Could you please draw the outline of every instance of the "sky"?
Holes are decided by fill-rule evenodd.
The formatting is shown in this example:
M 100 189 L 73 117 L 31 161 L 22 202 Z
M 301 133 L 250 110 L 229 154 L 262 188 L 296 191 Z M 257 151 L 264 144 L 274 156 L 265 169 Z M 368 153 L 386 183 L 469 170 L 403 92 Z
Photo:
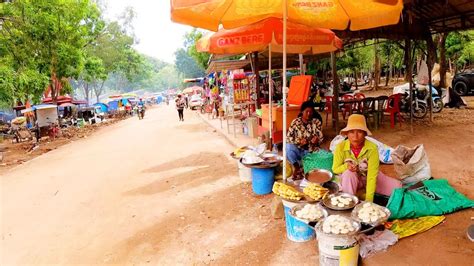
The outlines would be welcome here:
M 107 8 L 105 13 L 105 17 L 110 20 L 115 20 L 127 6 L 132 6 L 137 15 L 133 23 L 136 37 L 138 38 L 139 42 L 135 47 L 139 52 L 159 59 L 170 63 L 174 63 L 174 53 L 178 48 L 183 47 L 184 33 L 193 29 L 189 26 L 173 23 L 170 19 L 170 0 L 106 0 Z

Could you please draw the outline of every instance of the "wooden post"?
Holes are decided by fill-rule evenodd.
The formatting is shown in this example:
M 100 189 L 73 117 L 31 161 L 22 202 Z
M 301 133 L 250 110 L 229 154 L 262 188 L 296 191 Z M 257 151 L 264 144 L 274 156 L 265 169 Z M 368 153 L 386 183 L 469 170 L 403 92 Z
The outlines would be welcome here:
M 446 44 L 447 33 L 442 33 L 439 42 L 439 49 L 440 53 L 439 60 L 440 67 L 439 71 L 440 77 L 440 82 L 439 87 L 442 88 L 447 88 L 452 84 L 446 84 L 446 78 L 445 80 L 446 72 L 446 47 L 445 42 Z M 438 91 L 441 92 L 441 91 L 442 90 Z
M 435 49 L 431 34 L 430 34 L 428 30 L 425 39 L 427 47 L 427 56 L 428 78 L 428 89 L 427 93 L 429 94 L 428 102 L 429 108 L 429 115 L 430 121 L 432 124 L 433 120 L 433 106 L 432 91 L 431 86 L 432 88 L 432 78 L 431 74 L 434 63 L 436 60 L 436 49 Z
M 338 122 L 338 111 L 339 85 L 339 80 L 337 75 L 336 62 L 336 56 L 334 52 L 331 52 L 331 63 L 333 82 L 333 100 L 332 113 L 333 125 L 337 134 L 339 133 Z
M 412 105 L 413 99 L 413 91 L 412 84 L 413 86 L 412 77 L 412 71 L 413 67 L 412 66 L 411 45 L 411 38 L 410 40 L 408 36 L 405 40 L 405 47 L 406 51 L 408 51 L 405 56 L 406 62 L 405 61 L 406 67 L 406 77 L 408 78 L 409 86 L 409 100 L 410 120 L 410 131 L 412 135 L 413 133 L 413 103 Z
M 256 87 L 256 92 L 257 98 L 256 102 L 257 108 L 260 108 L 259 99 L 261 98 L 260 83 L 259 69 L 258 58 L 258 52 L 253 52 L 254 64 L 254 73 L 256 77 L 256 83 L 255 81 Z

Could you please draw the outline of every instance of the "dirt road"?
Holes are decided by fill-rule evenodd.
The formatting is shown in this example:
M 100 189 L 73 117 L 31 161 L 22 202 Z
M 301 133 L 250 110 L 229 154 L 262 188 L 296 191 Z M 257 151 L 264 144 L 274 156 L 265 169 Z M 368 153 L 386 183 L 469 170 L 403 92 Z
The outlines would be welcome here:
M 143 121 L 133 118 L 100 130 L 91 136 L 54 150 L 0 176 L 1 188 L 1 238 L 0 265 L 37 264 L 150 264 L 154 265 L 173 264 L 304 264 L 315 265 L 318 260 L 316 242 L 292 243 L 286 239 L 284 221 L 272 219 L 269 208 L 272 196 L 253 196 L 250 186 L 240 183 L 235 164 L 227 155 L 233 148 L 191 112 L 185 112 L 185 122 L 178 122 L 177 115 L 171 107 L 164 106 L 149 111 Z M 371 264 L 428 263 L 434 252 L 440 256 L 435 264 L 467 264 L 473 257 L 472 245 L 462 235 L 473 211 L 463 211 L 447 218 L 447 222 L 428 232 L 400 242 L 389 252 L 380 254 L 367 261 Z

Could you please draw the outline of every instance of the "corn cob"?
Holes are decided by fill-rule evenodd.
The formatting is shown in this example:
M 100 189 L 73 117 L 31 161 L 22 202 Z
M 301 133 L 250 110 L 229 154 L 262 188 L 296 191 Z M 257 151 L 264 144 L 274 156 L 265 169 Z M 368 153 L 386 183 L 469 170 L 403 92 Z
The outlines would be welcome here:
M 304 194 L 300 192 L 291 186 L 284 184 L 280 182 L 275 182 L 273 186 L 272 191 L 277 195 L 285 199 L 294 200 L 301 200 L 302 197 L 304 197 Z
M 328 192 L 328 189 L 323 187 L 322 186 L 318 184 L 311 183 L 303 189 L 303 192 L 308 196 L 314 200 L 319 200 L 325 196 Z

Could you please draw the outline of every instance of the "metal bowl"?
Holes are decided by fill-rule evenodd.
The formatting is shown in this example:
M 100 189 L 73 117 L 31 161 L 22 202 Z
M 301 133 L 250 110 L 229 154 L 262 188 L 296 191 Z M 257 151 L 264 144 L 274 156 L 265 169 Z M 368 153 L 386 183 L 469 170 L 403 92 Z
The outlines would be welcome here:
M 295 206 L 290 210 L 290 214 L 296 219 L 308 224 L 308 223 L 313 222 L 317 222 L 322 219 L 326 218 L 328 215 L 328 213 L 326 209 L 319 204 L 302 203 L 304 204 L 299 204 Z M 302 218 L 301 218 L 296 215 L 296 211 L 303 209 L 306 204 L 314 205 L 316 205 L 318 209 L 322 211 L 323 216 L 318 219 L 314 220 L 309 220 Z
M 335 210 L 348 210 L 354 208 L 359 202 L 359 200 L 356 196 L 346 193 L 339 192 L 341 193 L 330 194 L 325 197 L 322 201 L 324 205 L 325 206 L 330 209 Z M 349 198 L 353 199 L 352 200 L 351 204 L 347 205 L 349 206 L 341 207 L 335 206 L 331 204 L 331 199 L 337 196 L 341 196 Z
M 335 236 L 336 237 L 344 237 L 356 235 L 360 232 L 361 228 L 361 224 L 357 221 L 353 219 L 350 217 L 344 217 L 350 220 L 352 224 L 355 229 L 353 232 L 349 232 L 348 234 L 339 234 L 325 233 L 324 234 L 323 227 L 324 222 L 331 216 L 328 216 L 318 222 L 315 227 L 315 230 L 318 236 L 320 234 Z
M 363 224 L 365 224 L 375 227 L 387 221 L 391 214 L 390 210 L 388 208 L 372 203 L 372 204 L 377 206 L 377 207 L 382 209 L 385 212 L 386 216 L 387 217 L 380 217 L 377 221 L 369 223 L 366 223 L 361 220 L 358 216 L 359 211 L 362 209 L 363 205 L 363 204 L 367 203 L 365 201 L 361 201 L 352 211 L 351 213 L 351 217 L 355 220 Z
M 309 183 L 313 183 L 322 184 L 327 182 L 331 180 L 333 176 L 332 172 L 328 171 L 329 170 L 319 169 L 314 169 L 305 174 L 305 180 Z M 328 176 L 327 177 L 327 178 L 323 180 L 320 181 L 322 182 L 313 182 L 308 179 L 309 175 L 313 174 L 311 173 L 315 173 L 317 172 L 323 173 Z

